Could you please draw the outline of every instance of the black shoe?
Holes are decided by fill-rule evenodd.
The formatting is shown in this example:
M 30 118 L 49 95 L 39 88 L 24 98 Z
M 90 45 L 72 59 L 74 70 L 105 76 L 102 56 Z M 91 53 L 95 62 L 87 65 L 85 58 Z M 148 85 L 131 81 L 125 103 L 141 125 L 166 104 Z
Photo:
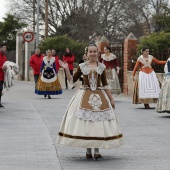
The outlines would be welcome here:
M 68 89 L 68 87 L 65 88 Z
M 144 104 L 144 106 L 146 109 L 150 109 L 150 105 L 148 104 Z
M 44 95 L 45 99 L 47 95 Z
M 48 99 L 51 99 L 51 97 L 52 96 L 48 95 Z
M 93 159 L 92 154 L 88 154 L 86 151 L 86 158 L 88 159 L 92 159 L 92 157 Z
M 100 158 L 102 158 L 101 154 L 97 153 L 94 153 L 94 157 L 96 160 Z
M 4 106 L 0 104 L 0 107 L 4 107 Z
M 74 89 L 76 87 L 74 86 L 71 88 Z

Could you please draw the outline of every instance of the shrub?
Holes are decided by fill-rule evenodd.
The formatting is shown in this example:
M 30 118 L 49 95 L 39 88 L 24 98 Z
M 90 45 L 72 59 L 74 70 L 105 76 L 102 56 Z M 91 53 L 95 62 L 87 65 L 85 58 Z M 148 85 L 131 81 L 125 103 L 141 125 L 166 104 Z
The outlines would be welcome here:
M 48 49 L 55 49 L 57 53 L 57 54 L 60 58 L 61 59 L 62 59 L 62 55 L 64 54 L 67 47 L 69 48 L 76 57 L 75 63 L 76 62 L 78 63 L 81 59 L 84 53 L 84 50 L 87 45 L 88 44 L 84 43 L 77 42 L 74 40 L 70 38 L 65 35 L 64 35 L 62 36 L 51 37 L 46 39 L 40 43 L 39 47 L 41 50 L 42 51 L 46 51 Z

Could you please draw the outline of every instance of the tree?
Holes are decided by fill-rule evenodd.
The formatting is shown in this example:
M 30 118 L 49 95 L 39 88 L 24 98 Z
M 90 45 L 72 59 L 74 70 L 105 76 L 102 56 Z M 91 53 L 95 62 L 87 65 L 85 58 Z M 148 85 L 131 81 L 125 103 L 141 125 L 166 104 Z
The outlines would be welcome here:
M 7 14 L 6 17 L 2 18 L 4 19 L 4 22 L 1 22 L 0 25 L 0 42 L 6 42 L 9 50 L 15 50 L 16 46 L 16 36 L 17 32 L 21 30 L 22 28 L 26 27 L 26 24 L 22 22 L 19 21 L 21 20 L 13 15 L 9 14 Z
M 76 58 L 76 62 L 79 62 L 82 58 L 85 51 L 84 50 L 87 45 L 88 44 L 84 43 L 77 42 L 73 39 L 66 36 L 68 35 L 64 35 L 62 36 L 58 36 L 52 37 L 45 39 L 42 43 L 41 41 L 39 48 L 40 46 L 41 51 L 46 51 L 48 49 L 55 49 L 60 58 L 62 58 L 63 53 L 64 54 L 67 47 L 75 54 Z
M 140 38 L 140 42 L 139 47 L 138 45 L 139 51 L 142 47 L 146 46 L 150 49 L 159 50 L 157 51 L 166 50 L 170 48 L 170 33 L 167 33 L 163 31 L 159 33 L 153 33 L 147 36 L 143 37 Z
M 157 27 L 158 31 L 162 31 L 162 30 L 166 31 L 170 31 L 170 8 L 167 6 L 162 5 L 164 6 L 162 6 L 163 12 L 159 15 L 157 16 L 156 14 L 154 17 L 155 25 L 156 23 Z
M 49 4 L 48 16 L 48 24 L 49 36 L 53 36 L 66 34 L 71 37 L 79 41 L 88 41 L 88 37 L 94 34 L 99 35 L 105 35 L 109 41 L 122 41 L 130 32 L 134 32 L 137 38 L 145 34 L 145 32 L 151 33 L 153 31 L 157 30 L 156 25 L 153 20 L 153 15 L 161 15 L 162 11 L 161 5 L 167 3 L 167 0 L 104 0 L 48 0 Z M 26 20 L 30 27 L 34 28 L 35 21 L 36 0 L 14 0 L 9 2 L 9 6 L 12 11 L 16 13 L 19 18 Z M 40 5 L 39 9 L 40 13 L 40 33 L 44 36 L 44 27 L 45 15 L 44 0 L 40 0 Z

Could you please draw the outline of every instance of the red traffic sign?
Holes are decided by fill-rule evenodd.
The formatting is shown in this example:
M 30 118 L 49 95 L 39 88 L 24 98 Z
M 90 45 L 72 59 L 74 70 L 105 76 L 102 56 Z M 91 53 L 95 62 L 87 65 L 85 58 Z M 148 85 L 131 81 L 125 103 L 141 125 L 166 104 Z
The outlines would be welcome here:
M 23 37 L 24 41 L 29 42 L 30 42 L 34 39 L 34 35 L 33 32 L 25 32 L 23 35 Z

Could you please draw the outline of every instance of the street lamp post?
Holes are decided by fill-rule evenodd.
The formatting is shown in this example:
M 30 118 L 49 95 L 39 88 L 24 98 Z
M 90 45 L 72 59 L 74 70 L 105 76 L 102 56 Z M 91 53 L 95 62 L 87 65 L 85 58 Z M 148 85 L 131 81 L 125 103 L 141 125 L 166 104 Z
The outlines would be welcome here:
M 39 5 L 39 0 L 37 0 L 37 23 L 36 21 L 37 25 L 36 40 L 36 48 L 38 48 L 39 44 L 39 7 L 40 3 Z
M 48 0 L 45 0 L 45 38 L 49 37 L 48 36 Z

